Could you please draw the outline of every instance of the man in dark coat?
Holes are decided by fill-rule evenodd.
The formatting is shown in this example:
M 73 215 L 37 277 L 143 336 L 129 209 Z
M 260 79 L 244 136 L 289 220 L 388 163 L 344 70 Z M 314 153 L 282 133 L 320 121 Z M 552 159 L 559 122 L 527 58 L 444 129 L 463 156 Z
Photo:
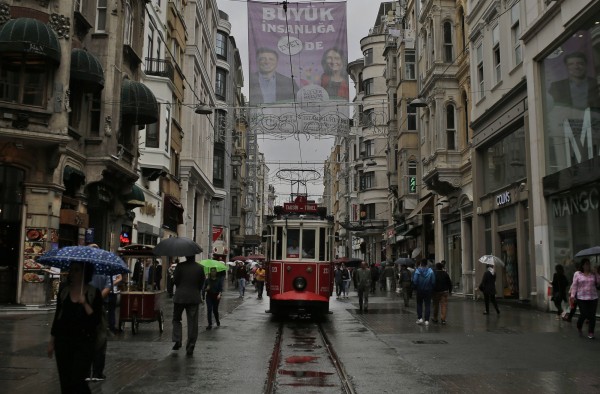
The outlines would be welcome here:
M 495 296 L 496 294 L 496 289 L 495 285 L 496 277 L 495 271 L 493 265 L 488 264 L 487 269 L 484 274 L 481 282 L 479 286 L 479 290 L 483 292 L 484 296 L 485 310 L 484 314 L 487 315 L 489 314 L 489 304 L 491 300 L 491 302 L 495 308 L 498 315 L 501 314 L 497 304 Z
M 172 350 L 178 350 L 182 345 L 182 314 L 185 309 L 186 315 L 188 327 L 186 350 L 187 355 L 191 356 L 193 353 L 198 334 L 198 315 L 199 305 L 201 301 L 201 294 L 205 278 L 204 270 L 202 266 L 195 262 L 194 256 L 187 256 L 185 261 L 178 264 L 175 269 L 173 282 L 176 288 L 175 294 L 173 298 L 174 303 L 172 339 L 175 343 Z
M 283 75 L 277 72 L 278 60 L 278 54 L 275 50 L 268 48 L 259 48 L 256 53 L 256 61 L 259 68 L 259 72 L 250 75 L 250 104 L 273 103 L 283 101 L 294 101 L 294 93 L 298 93 L 298 87 L 292 78 Z
M 574 52 L 564 56 L 564 61 L 568 74 L 568 78 L 562 80 L 556 81 L 551 84 L 548 92 L 552 97 L 555 105 L 560 105 L 578 109 L 593 108 L 600 109 L 600 93 L 598 88 L 598 84 L 595 78 L 591 78 L 587 76 L 588 67 L 587 56 L 582 52 Z

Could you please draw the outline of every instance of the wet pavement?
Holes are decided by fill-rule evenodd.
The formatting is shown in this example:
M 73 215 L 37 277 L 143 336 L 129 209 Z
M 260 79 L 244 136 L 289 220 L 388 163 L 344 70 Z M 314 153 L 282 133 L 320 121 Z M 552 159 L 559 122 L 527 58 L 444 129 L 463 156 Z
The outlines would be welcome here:
M 357 393 L 433 393 L 442 392 L 465 393 L 600 393 L 600 338 L 593 340 L 578 337 L 575 323 L 557 321 L 554 314 L 506 305 L 500 305 L 501 315 L 482 315 L 483 303 L 451 296 L 446 326 L 433 324 L 428 327 L 416 325 L 414 302 L 406 309 L 397 295 L 390 293 L 370 297 L 369 314 L 359 313 L 356 293 L 352 292 L 349 300 L 331 300 L 331 313 L 322 324 Z M 206 319 L 203 306 L 200 334 L 194 357 L 186 357 L 184 350 L 172 351 L 171 328 L 172 305 L 168 299 L 164 306 L 166 320 L 164 333 L 160 335 L 157 323 L 140 324 L 138 335 L 132 335 L 129 323 L 124 333 L 109 338 L 105 382 L 89 383 L 94 393 L 163 393 L 167 392 L 260 393 L 264 391 L 269 362 L 279 323 L 263 312 L 268 308 L 268 298 L 259 301 L 250 289 L 244 300 L 238 299 L 236 289 L 228 289 L 221 304 L 222 326 L 205 331 Z M 45 356 L 52 313 L 16 313 L 0 309 L 0 391 L 8 393 L 60 393 L 55 362 Z M 303 377 L 290 374 L 283 379 L 287 385 L 274 392 L 294 392 L 294 379 L 301 384 Z M 307 393 L 307 387 L 297 384 L 297 393 Z M 341 392 L 338 385 L 329 392 Z M 309 369 L 319 372 L 315 364 Z

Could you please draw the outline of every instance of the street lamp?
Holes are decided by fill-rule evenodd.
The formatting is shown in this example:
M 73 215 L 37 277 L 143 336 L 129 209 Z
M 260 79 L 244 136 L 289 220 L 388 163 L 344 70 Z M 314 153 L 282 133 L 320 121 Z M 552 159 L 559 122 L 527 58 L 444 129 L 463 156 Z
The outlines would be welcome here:
M 199 103 L 196 107 L 195 112 L 197 114 L 205 115 L 209 115 L 212 114 L 213 110 L 207 105 L 203 103 Z

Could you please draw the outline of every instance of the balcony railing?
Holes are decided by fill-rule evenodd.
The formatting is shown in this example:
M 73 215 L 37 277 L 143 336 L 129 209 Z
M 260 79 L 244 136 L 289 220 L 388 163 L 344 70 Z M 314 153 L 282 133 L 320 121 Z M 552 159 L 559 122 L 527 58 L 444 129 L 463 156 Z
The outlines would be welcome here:
M 174 83 L 174 67 L 170 60 L 150 58 L 145 58 L 145 71 L 146 75 L 158 76 L 168 78 Z

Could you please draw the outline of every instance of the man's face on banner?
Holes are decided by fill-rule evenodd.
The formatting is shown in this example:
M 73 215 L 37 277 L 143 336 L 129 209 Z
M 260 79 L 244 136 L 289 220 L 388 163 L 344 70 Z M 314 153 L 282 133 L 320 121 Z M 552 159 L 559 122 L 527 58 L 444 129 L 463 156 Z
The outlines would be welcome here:
M 566 65 L 569 75 L 569 77 L 577 79 L 584 79 L 586 76 L 586 71 L 587 67 L 585 59 L 577 57 L 572 57 L 566 60 Z
M 271 52 L 263 52 L 258 55 L 258 60 L 257 58 L 259 68 L 261 74 L 270 74 L 274 73 L 277 67 L 278 60 L 276 55 Z

